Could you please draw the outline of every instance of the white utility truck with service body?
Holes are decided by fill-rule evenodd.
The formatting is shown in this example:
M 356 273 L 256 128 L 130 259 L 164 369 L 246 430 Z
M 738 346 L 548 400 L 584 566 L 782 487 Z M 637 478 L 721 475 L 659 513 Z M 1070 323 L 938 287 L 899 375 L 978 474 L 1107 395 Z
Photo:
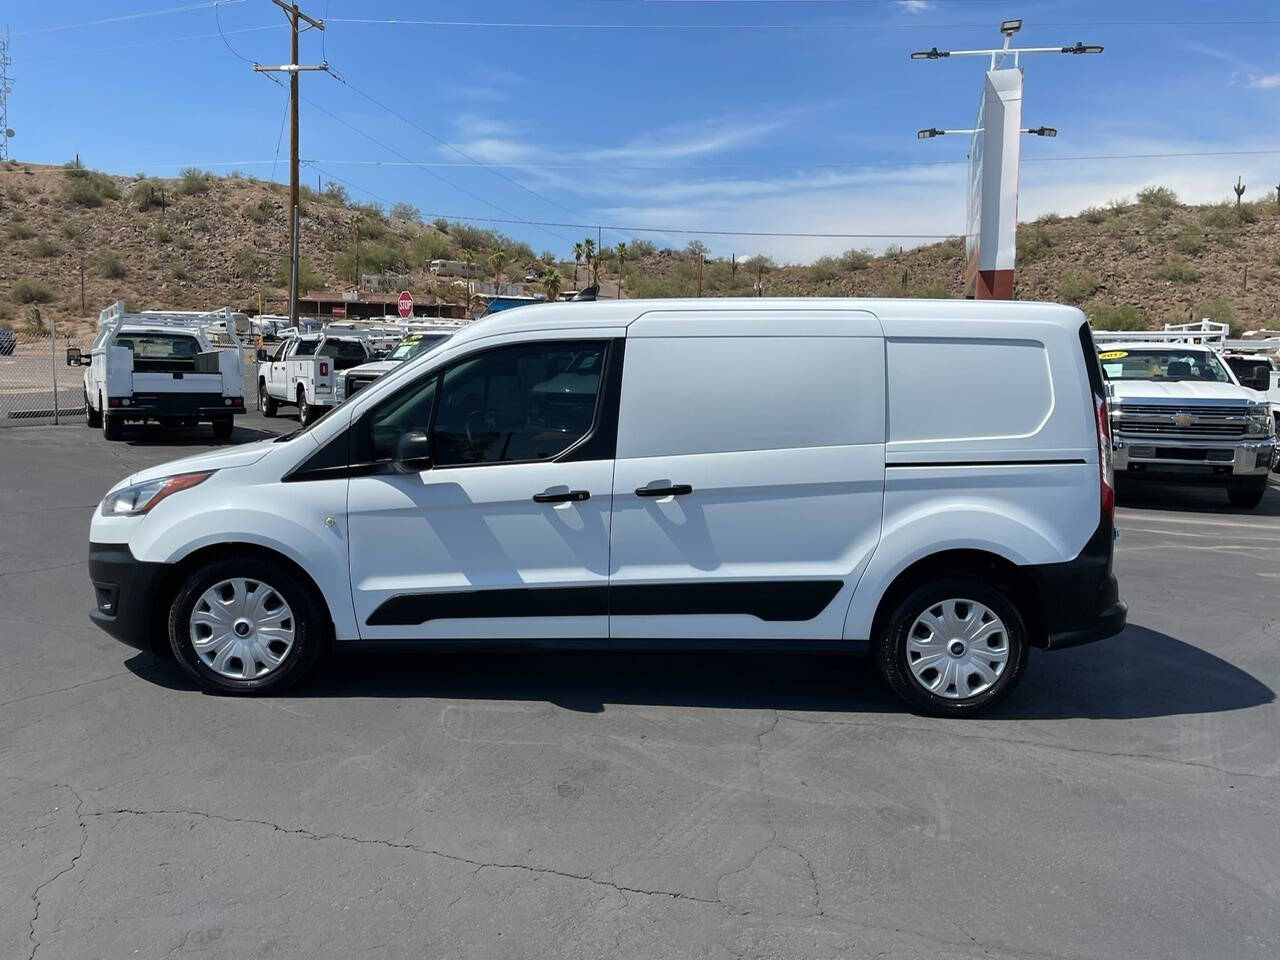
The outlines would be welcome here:
M 1231 503 L 1237 507 L 1256 508 L 1262 501 L 1276 444 L 1275 424 L 1266 396 L 1242 384 L 1215 348 L 1222 345 L 1224 331 L 1170 329 L 1151 332 L 1094 332 L 1103 371 L 1108 382 L 1115 470 L 1118 477 L 1192 484 L 1214 484 L 1225 488 Z
M 373 361 L 375 356 L 367 337 L 354 331 L 336 333 L 301 334 L 285 338 L 270 355 L 262 347 L 256 352 L 259 364 L 258 387 L 259 407 L 266 417 L 275 417 L 281 404 L 297 404 L 301 424 L 307 425 L 326 410 L 337 404 L 335 385 L 340 371 Z
M 334 645 L 418 644 L 435 649 L 559 646 L 870 652 L 888 684 L 916 710 L 951 716 L 973 715 L 1009 694 L 1025 671 L 1031 646 L 1053 650 L 1110 637 L 1127 619 L 1112 567 L 1114 495 L 1104 382 L 1085 316 L 1072 307 L 1011 301 L 779 299 L 558 302 L 501 312 L 463 328 L 435 349 L 400 364 L 310 427 L 283 437 L 141 470 L 113 487 L 94 512 L 89 534 L 96 623 L 126 642 L 171 654 L 204 688 L 232 693 L 272 692 L 303 676 Z M 833 670 L 859 669 L 845 658 Z
M 154 421 L 166 426 L 210 422 L 216 439 L 230 438 L 234 415 L 244 413 L 243 355 L 231 309 L 207 313 L 150 311 L 128 314 L 122 301 L 100 312 L 98 331 L 87 358 L 74 348 L 67 351 L 68 365 L 87 365 L 83 379 L 86 422 L 89 427 L 100 427 L 108 440 L 121 439 L 124 422 Z M 204 328 L 215 322 L 223 322 L 232 345 L 221 349 L 210 341 Z

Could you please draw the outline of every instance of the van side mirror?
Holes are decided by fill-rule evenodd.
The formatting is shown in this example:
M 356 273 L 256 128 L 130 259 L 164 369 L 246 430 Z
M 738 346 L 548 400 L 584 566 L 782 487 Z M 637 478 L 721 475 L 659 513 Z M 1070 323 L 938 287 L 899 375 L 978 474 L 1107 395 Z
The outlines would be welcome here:
M 263 348 L 259 347 L 256 351 L 256 360 L 259 362 L 265 362 L 268 358 L 267 351 Z
M 1265 392 L 1269 391 L 1271 383 L 1270 371 L 1265 367 L 1258 367 L 1254 372 L 1252 379 L 1252 384 L 1246 382 L 1244 386 L 1252 386 L 1253 389 Z
M 397 443 L 393 464 L 395 471 L 403 474 L 419 472 L 431 468 L 431 444 L 429 436 L 423 431 L 416 430 L 403 433 Z
M 78 347 L 68 347 L 66 351 L 66 365 L 71 366 L 78 366 L 83 364 L 83 359 L 81 351 Z

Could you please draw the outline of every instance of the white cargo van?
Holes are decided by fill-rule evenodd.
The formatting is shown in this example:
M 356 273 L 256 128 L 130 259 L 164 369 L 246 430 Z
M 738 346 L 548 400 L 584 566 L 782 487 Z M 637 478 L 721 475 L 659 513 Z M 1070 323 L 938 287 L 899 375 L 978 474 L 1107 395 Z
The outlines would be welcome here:
M 301 677 L 333 644 L 424 643 L 430 646 L 576 644 L 618 649 L 681 646 L 870 651 L 893 689 L 916 709 L 950 716 L 975 713 L 1007 694 L 1023 675 L 1031 646 L 1057 650 L 1121 631 L 1127 615 L 1112 572 L 1113 498 L 1105 391 L 1088 326 L 1079 310 L 1062 306 L 995 302 L 753 299 L 550 304 L 501 313 L 466 327 L 440 348 L 406 362 L 297 434 L 141 470 L 112 489 L 93 515 L 89 568 L 97 599 L 93 619 L 121 640 L 172 654 L 205 688 L 235 693 L 273 691 Z

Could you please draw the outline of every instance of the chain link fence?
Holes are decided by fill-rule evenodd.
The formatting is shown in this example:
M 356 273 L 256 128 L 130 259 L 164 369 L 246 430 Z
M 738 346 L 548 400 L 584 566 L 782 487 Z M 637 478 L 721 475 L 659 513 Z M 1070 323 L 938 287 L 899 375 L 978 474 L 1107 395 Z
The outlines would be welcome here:
M 83 367 L 66 365 L 67 348 L 77 348 L 88 356 L 92 338 L 88 336 L 65 336 L 52 332 L 32 333 L 0 327 L 0 428 L 33 424 L 82 423 L 84 418 Z

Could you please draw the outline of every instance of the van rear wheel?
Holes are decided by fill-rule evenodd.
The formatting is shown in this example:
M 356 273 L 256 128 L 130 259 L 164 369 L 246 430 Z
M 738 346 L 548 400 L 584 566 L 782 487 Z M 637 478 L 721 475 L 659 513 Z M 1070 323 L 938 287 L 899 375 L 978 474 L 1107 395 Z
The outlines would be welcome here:
M 888 618 L 883 635 L 876 640 L 875 656 L 880 670 L 892 689 L 913 708 L 935 716 L 954 717 L 977 715 L 1008 695 L 1025 672 L 1029 647 L 1026 624 L 1014 600 L 1003 587 L 977 577 L 953 576 L 922 584 L 908 593 L 896 606 Z
M 207 691 L 247 695 L 278 691 L 296 682 L 312 668 L 326 645 L 328 618 L 314 588 L 285 565 L 250 555 L 215 560 L 193 571 L 180 586 L 170 608 L 168 623 L 170 645 L 179 664 Z

